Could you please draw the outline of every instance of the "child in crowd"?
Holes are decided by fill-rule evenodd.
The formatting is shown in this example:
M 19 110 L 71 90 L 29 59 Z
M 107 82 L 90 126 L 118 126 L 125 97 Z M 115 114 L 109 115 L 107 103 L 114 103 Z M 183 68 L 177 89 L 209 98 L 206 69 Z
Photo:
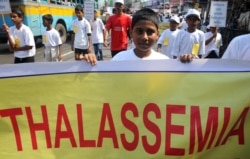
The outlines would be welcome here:
M 222 37 L 220 33 L 218 31 L 218 27 L 215 27 L 208 25 L 207 28 L 209 31 L 205 33 L 205 41 L 206 39 L 205 43 L 206 47 L 205 45 L 205 53 L 204 57 L 207 58 L 220 58 L 220 48 L 222 45 Z
M 91 27 L 89 22 L 83 17 L 84 15 L 83 7 L 81 5 L 77 5 L 75 8 L 75 13 L 77 17 L 78 18 L 74 20 L 72 24 L 73 32 L 71 39 L 71 49 L 75 51 L 75 60 L 81 60 L 81 55 L 84 56 L 84 55 L 92 52 L 91 47 L 92 43 L 91 36 Z
M 132 24 L 130 34 L 133 41 L 135 45 L 135 48 L 130 50 L 122 51 L 114 56 L 111 61 L 128 60 L 150 60 L 155 59 L 153 60 L 162 59 L 169 59 L 169 57 L 158 52 L 155 52 L 152 48 L 158 39 L 159 33 L 158 28 L 159 20 L 156 12 L 155 12 L 151 9 L 147 8 L 143 8 L 135 13 L 133 16 L 132 20 Z M 182 62 L 188 62 L 192 60 L 194 56 L 190 54 L 191 55 L 184 55 L 180 57 L 180 58 Z
M 16 25 L 15 26 L 9 27 L 5 24 L 3 24 L 3 29 L 7 34 L 10 46 L 10 51 L 13 51 L 15 56 L 14 63 L 24 63 L 35 62 L 35 58 L 34 58 L 36 51 L 35 45 L 34 36 L 29 27 L 23 24 L 24 15 L 22 11 L 18 8 L 14 8 L 13 10 L 12 8 L 11 18 L 12 22 Z
M 157 42 L 157 51 L 160 52 L 161 52 L 166 55 L 170 58 L 173 58 L 173 55 L 171 54 L 174 46 L 174 42 L 176 38 L 176 37 L 180 30 L 179 31 L 178 26 L 180 22 L 180 21 L 179 17 L 175 16 L 172 16 L 169 21 L 170 21 L 170 28 L 163 31 L 163 32 Z
M 102 48 L 104 42 L 105 26 L 100 18 L 98 18 L 98 14 L 96 9 L 94 12 L 94 19 L 91 24 L 92 30 L 92 42 L 94 49 L 94 51 L 98 61 L 103 60 L 103 55 L 102 50 L 103 46 Z
M 52 27 L 53 19 L 53 18 L 51 14 L 47 14 L 42 16 L 43 24 L 46 29 L 43 33 L 42 36 L 42 43 L 44 44 L 45 48 L 45 61 L 47 62 L 60 61 L 62 60 L 61 53 L 61 46 L 62 42 L 58 31 Z
M 108 41 L 107 41 L 110 34 L 111 34 L 111 39 L 110 46 L 111 54 L 112 58 L 114 56 L 121 51 L 127 50 L 128 44 L 128 37 L 127 33 L 131 26 L 131 17 L 128 15 L 124 13 L 124 9 L 125 5 L 124 0 L 115 0 L 114 6 L 116 9 L 116 13 L 111 16 L 108 19 L 105 26 L 106 30 L 105 33 L 105 37 L 104 46 L 107 47 L 109 46 Z
M 181 30 L 177 36 L 174 44 L 174 48 L 172 53 L 174 56 L 174 58 L 178 58 L 180 55 L 185 54 L 192 54 L 198 57 L 202 57 L 205 53 L 205 39 L 204 32 L 201 32 L 203 31 L 197 29 L 198 26 L 200 22 L 200 14 L 198 10 L 194 9 L 190 9 L 186 15 L 185 17 L 188 25 L 188 28 L 184 30 Z

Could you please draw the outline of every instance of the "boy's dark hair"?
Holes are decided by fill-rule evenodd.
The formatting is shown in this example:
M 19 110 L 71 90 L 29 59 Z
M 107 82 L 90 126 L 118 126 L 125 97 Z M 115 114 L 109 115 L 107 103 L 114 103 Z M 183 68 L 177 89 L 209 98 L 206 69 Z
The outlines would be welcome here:
M 116 8 L 113 8 L 112 11 L 113 14 L 116 13 Z
M 14 13 L 18 15 L 18 17 L 19 17 L 23 18 L 24 16 L 24 14 L 22 10 L 21 9 L 16 7 L 17 8 L 12 8 L 12 13 Z
M 42 18 L 43 20 L 47 20 L 51 25 L 53 22 L 53 16 L 50 14 L 45 14 L 47 15 L 43 15 Z
M 134 14 L 132 20 L 132 24 L 131 28 L 133 29 L 133 28 L 136 24 L 137 23 L 142 20 L 146 20 L 150 21 L 154 23 L 157 29 L 158 29 L 158 25 L 159 21 L 158 16 L 156 12 L 149 8 L 143 8 L 141 9 Z
M 83 10 L 83 7 L 80 5 L 78 5 L 75 7 L 75 11 L 85 12 Z

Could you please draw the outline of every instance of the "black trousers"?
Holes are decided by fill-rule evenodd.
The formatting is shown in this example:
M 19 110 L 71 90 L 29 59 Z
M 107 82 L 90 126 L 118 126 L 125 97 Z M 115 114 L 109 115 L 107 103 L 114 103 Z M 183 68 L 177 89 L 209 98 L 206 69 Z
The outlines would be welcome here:
M 15 57 L 14 62 L 15 64 L 22 63 L 30 63 L 35 62 L 35 60 L 34 56 L 29 57 L 21 58 Z
M 219 58 L 219 56 L 217 56 L 216 52 L 214 50 L 210 52 L 205 58 Z

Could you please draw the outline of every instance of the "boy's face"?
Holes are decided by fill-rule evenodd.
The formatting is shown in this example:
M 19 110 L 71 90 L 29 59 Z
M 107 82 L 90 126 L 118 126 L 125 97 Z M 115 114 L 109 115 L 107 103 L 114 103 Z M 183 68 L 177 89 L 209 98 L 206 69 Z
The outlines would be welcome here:
M 176 30 L 179 24 L 173 20 L 170 20 L 170 29 L 172 30 Z
M 210 32 L 214 33 L 217 32 L 218 28 L 217 30 L 217 27 L 210 27 Z
M 186 19 L 186 23 L 187 22 L 189 28 L 197 28 L 198 24 L 199 26 L 200 21 L 198 17 L 194 16 L 190 15 L 192 16 L 188 16 Z
M 95 10 L 94 14 L 94 18 L 97 18 L 98 16 L 98 14 Z
M 136 50 L 142 54 L 143 55 L 147 54 L 151 49 L 157 40 L 159 35 L 159 31 L 158 30 L 154 23 L 148 20 L 139 20 L 134 26 L 130 33 L 133 41 L 136 47 Z
M 43 19 L 43 26 L 45 27 L 49 26 L 49 22 L 47 20 Z
M 12 20 L 14 24 L 20 24 L 22 22 L 23 18 L 18 16 L 16 13 L 11 13 L 10 17 L 11 15 L 11 20 Z
M 75 13 L 78 19 L 82 19 L 82 18 L 84 15 L 85 14 L 81 11 L 75 11 Z
M 124 5 L 121 3 L 115 3 L 116 12 L 117 14 L 121 14 L 122 13 L 124 9 Z

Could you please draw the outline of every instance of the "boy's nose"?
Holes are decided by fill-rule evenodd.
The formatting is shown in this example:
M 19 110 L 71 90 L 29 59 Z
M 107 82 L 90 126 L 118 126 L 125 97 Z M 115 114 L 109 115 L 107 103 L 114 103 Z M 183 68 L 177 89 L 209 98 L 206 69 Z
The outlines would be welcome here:
M 143 39 L 148 39 L 148 36 L 147 32 L 144 32 L 142 35 Z

